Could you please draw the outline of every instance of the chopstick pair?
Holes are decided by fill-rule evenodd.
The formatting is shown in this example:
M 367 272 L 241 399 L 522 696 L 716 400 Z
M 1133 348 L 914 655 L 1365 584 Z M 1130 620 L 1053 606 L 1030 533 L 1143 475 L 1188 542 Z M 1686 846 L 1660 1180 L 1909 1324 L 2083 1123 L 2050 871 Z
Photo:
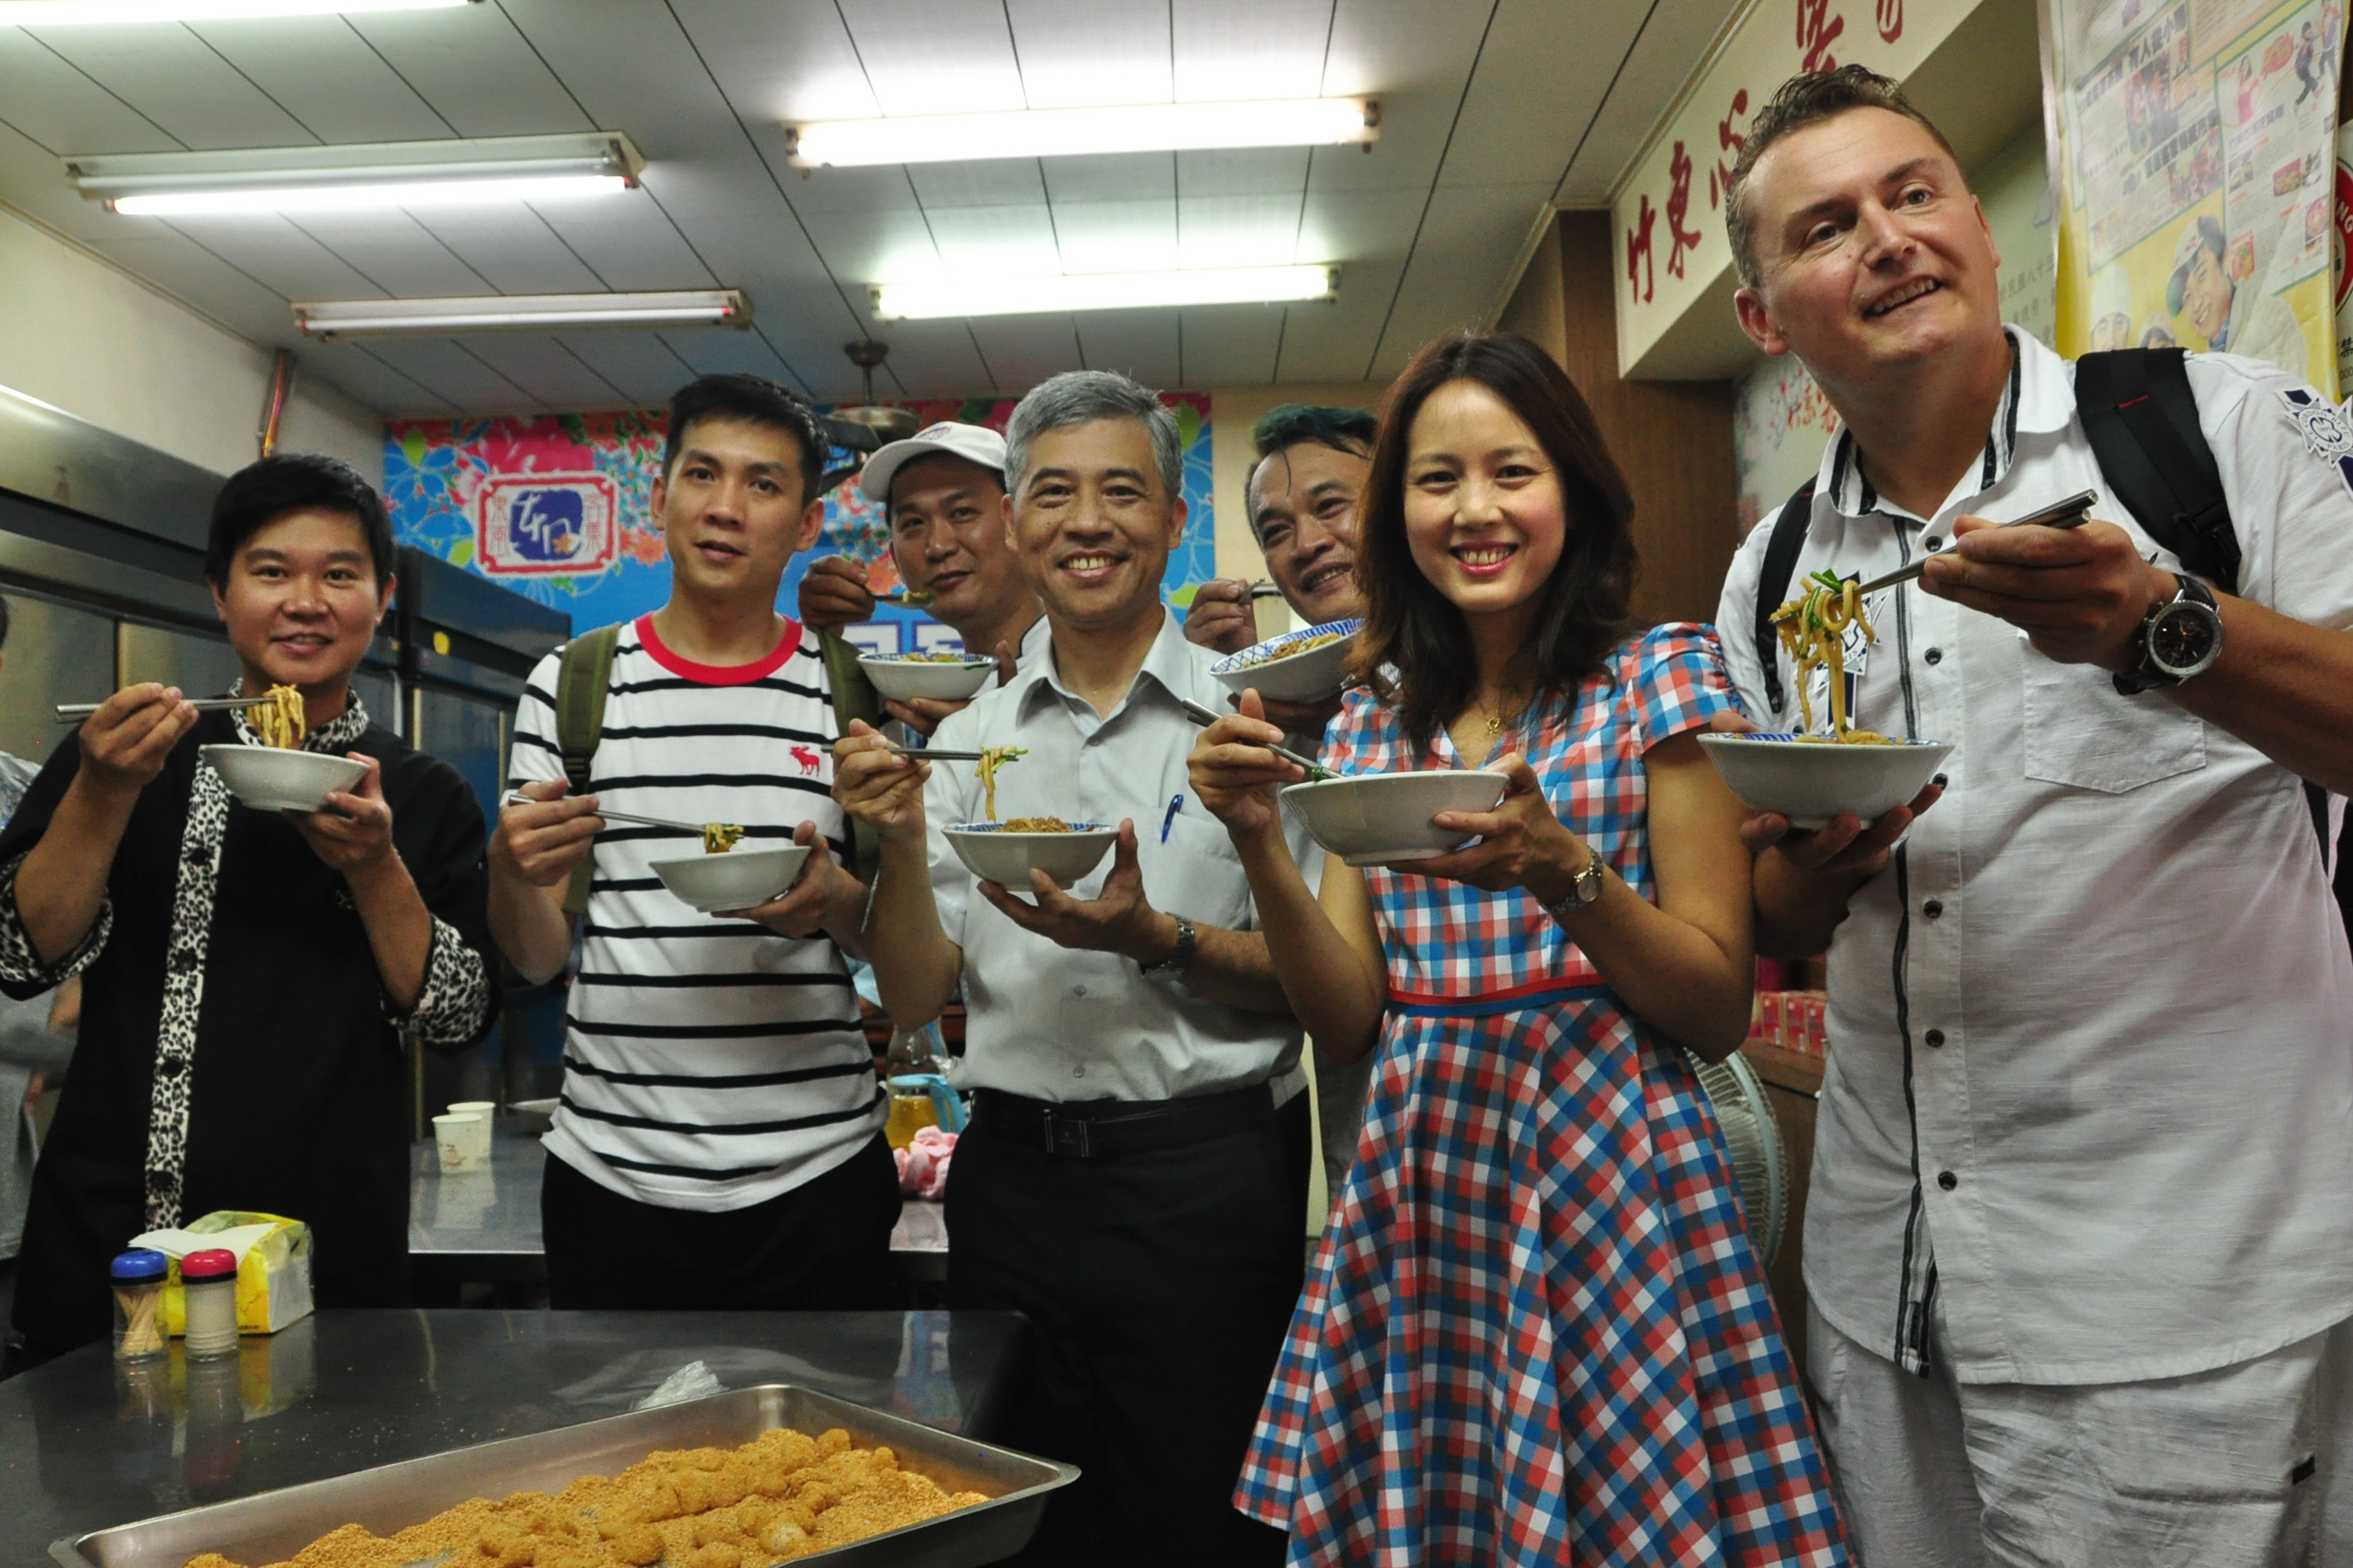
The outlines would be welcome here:
M 221 711 L 248 709 L 265 705 L 265 699 L 233 698 L 229 699 L 183 699 L 198 712 Z M 58 704 L 55 710 L 58 722 L 79 722 L 91 717 L 102 704 L 97 703 Z
M 1321 782 L 1342 777 L 1312 759 L 1281 746 L 1260 742 L 1281 759 L 1301 767 L 1305 771 L 1308 782 Z M 1179 705 L 1188 716 L 1205 727 L 1215 724 L 1224 716 L 1207 707 L 1186 699 L 1178 698 Z
M 600 808 L 595 815 L 607 821 L 652 826 L 702 836 L 706 824 L 691 824 Z M 502 797 L 501 805 L 551 804 L 534 800 L 518 791 L 510 791 Z

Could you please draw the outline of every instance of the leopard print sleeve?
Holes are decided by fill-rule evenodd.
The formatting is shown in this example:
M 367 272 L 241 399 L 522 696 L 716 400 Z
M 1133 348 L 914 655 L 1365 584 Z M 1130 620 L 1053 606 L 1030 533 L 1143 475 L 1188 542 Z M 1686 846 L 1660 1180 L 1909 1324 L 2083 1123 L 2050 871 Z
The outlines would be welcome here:
M 488 967 L 482 954 L 468 943 L 454 926 L 436 915 L 422 986 L 413 1006 L 405 1012 L 396 1009 L 388 996 L 384 1000 L 387 1019 L 398 1028 L 415 1031 L 427 1045 L 462 1046 L 480 1032 L 487 1019 L 491 999 Z
M 0 868 L 0 983 L 47 989 L 83 971 L 100 954 L 111 932 L 114 914 L 111 894 L 103 897 L 96 918 L 81 942 L 55 964 L 44 964 L 19 916 L 15 884 L 25 856 L 20 854 Z

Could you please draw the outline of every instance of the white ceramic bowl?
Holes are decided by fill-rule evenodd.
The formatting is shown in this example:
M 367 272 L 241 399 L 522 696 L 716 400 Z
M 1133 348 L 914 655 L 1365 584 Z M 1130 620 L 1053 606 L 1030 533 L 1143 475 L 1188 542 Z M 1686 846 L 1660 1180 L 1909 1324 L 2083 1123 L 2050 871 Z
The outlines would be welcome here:
M 1800 742 L 1789 734 L 1754 735 L 1703 734 L 1698 738 L 1735 795 L 1756 811 L 1780 813 L 1798 829 L 1819 829 L 1838 815 L 1851 813 L 1867 825 L 1911 799 L 1927 784 L 1953 749 L 1948 742 L 1915 742 L 1878 745 Z
M 200 754 L 219 774 L 241 804 L 260 810 L 318 812 L 329 793 L 347 790 L 367 772 L 364 763 L 348 757 L 237 743 L 202 745 Z
M 751 908 L 765 902 L 792 887 L 813 847 L 798 846 L 757 849 L 740 847 L 725 854 L 702 854 L 650 862 L 651 868 L 674 897 L 706 913 Z
M 1059 885 L 1066 888 L 1092 872 L 1117 838 L 1117 826 L 1075 822 L 1067 833 L 1009 832 L 996 823 L 964 823 L 947 827 L 944 835 L 966 867 L 979 879 L 997 882 L 1018 893 L 1029 890 L 1031 869 L 1042 869 Z
M 1223 658 L 1211 667 L 1210 673 L 1238 697 L 1244 689 L 1255 688 L 1263 698 L 1292 702 L 1314 701 L 1331 697 L 1342 689 L 1352 638 L 1363 623 L 1352 618 L 1305 628 L 1267 640 Z M 1286 653 L 1287 649 L 1317 635 L 1335 632 L 1342 634 L 1340 640 L 1299 653 Z
M 858 661 L 875 689 L 885 698 L 902 700 L 926 699 L 941 700 L 965 700 L 979 692 L 997 668 L 994 658 L 967 656 L 956 663 L 871 655 L 860 655 Z
M 1279 794 L 1283 803 L 1300 815 L 1310 835 L 1329 852 L 1356 866 L 1433 858 L 1452 852 L 1474 836 L 1431 826 L 1430 817 L 1442 811 L 1481 812 L 1492 808 L 1502 797 L 1507 776 L 1494 770 L 1432 770 L 1360 775 L 1285 786 Z

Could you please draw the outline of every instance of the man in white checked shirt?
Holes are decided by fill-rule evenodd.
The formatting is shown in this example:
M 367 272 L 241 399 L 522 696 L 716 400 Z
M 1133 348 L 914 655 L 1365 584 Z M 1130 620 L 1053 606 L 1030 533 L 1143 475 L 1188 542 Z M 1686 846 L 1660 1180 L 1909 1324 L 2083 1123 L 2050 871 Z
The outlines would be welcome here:
M 766 380 L 732 374 L 702 378 L 673 398 L 663 475 L 652 492 L 673 565 L 672 595 L 664 607 L 619 629 L 586 795 L 569 796 L 555 736 L 560 652 L 535 669 L 518 710 L 512 772 L 535 804 L 507 806 L 491 848 L 492 931 L 518 970 L 535 982 L 563 972 L 575 934 L 562 900 L 573 868 L 594 854 L 590 897 L 566 1013 L 564 1089 L 547 1147 L 543 1216 L 552 1304 L 557 1308 L 765 1310 L 882 1308 L 893 1303 L 888 1242 L 899 1204 L 894 1163 L 881 1131 L 886 1113 L 842 952 L 858 952 L 866 888 L 843 867 L 849 830 L 830 795 L 834 710 L 816 638 L 775 608 L 785 565 L 815 541 L 823 518 L 817 488 L 828 444 L 807 404 Z M 758 909 L 706 915 L 670 896 L 649 862 L 699 851 L 695 835 L 602 821 L 599 807 L 679 821 L 741 824 L 744 849 L 815 844 L 797 885 Z

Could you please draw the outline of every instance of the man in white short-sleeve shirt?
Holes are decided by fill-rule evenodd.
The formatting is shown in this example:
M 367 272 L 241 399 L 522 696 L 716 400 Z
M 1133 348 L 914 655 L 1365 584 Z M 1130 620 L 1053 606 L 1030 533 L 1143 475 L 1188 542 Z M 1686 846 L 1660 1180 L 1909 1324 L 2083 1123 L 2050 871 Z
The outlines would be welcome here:
M 952 1306 L 1021 1310 L 1038 1331 L 1037 1352 L 1008 1416 L 1006 1442 L 1082 1466 L 1083 1479 L 1053 1500 L 1024 1564 L 1279 1563 L 1282 1537 L 1235 1510 L 1229 1496 L 1300 1287 L 1309 1133 L 1299 1028 L 1273 974 L 1243 869 L 1223 829 L 1190 795 L 1186 764 L 1199 731 L 1179 701 L 1223 706 L 1225 693 L 1159 597 L 1167 558 L 1182 533 L 1181 452 L 1173 418 L 1154 394 L 1110 372 L 1056 376 L 1025 396 L 1008 426 L 1008 535 L 1052 629 L 1046 652 L 940 726 L 935 751 L 1027 748 L 997 772 L 996 817 L 1052 817 L 1119 828 L 1104 861 L 1064 891 L 1039 874 L 1013 889 L 975 880 L 943 830 L 990 816 L 971 762 L 893 757 L 870 731 L 840 742 L 838 794 L 883 843 L 867 933 L 885 1007 L 902 1026 L 934 1016 L 963 981 L 967 1043 L 955 1081 L 976 1091 L 947 1192 Z
M 887 1112 L 842 952 L 858 952 L 865 889 L 836 858 L 849 856 L 847 823 L 830 794 L 835 715 L 825 664 L 804 628 L 774 609 L 786 563 L 813 542 L 823 519 L 817 484 L 828 447 L 807 405 L 762 377 L 724 374 L 692 382 L 673 398 L 662 477 L 652 492 L 673 567 L 670 602 L 619 628 L 585 795 L 569 793 L 557 720 L 561 651 L 541 661 L 518 707 L 511 773 L 533 803 L 506 805 L 491 850 L 492 930 L 520 973 L 543 982 L 566 967 L 575 932 L 562 901 L 574 866 L 594 854 L 588 902 L 566 1007 L 563 1094 L 546 1145 L 542 1212 L 552 1303 L 555 1308 L 754 1310 L 885 1308 L 897 1302 L 888 1244 L 899 1205 L 895 1163 L 881 1132 Z M 735 856 L 812 845 L 798 881 L 755 909 L 704 913 L 667 890 L 656 865 L 703 852 L 697 832 L 602 819 L 599 808 L 683 824 L 728 823 L 744 828 Z
M 1743 327 L 1767 353 L 1797 353 L 1842 416 L 1819 474 L 1791 582 L 1820 570 L 1867 579 L 1943 551 L 1920 583 L 1869 596 L 1876 639 L 1848 664 L 1857 726 L 1956 747 L 1935 785 L 1866 829 L 1849 816 L 1809 835 L 1775 815 L 1752 819 L 1760 952 L 1829 954 L 1831 1040 L 1805 1241 L 1811 1384 L 1857 1551 L 1873 1564 L 2246 1564 L 2346 1559 L 2353 1535 L 2316 1547 L 2349 1423 L 2334 1413 L 2353 1310 L 2353 959 L 2327 882 L 2342 801 L 2317 833 L 2302 780 L 2353 789 L 2353 468 L 2345 418 L 2272 367 L 2226 355 L 2191 356 L 2186 369 L 2243 553 L 2234 594 L 2192 587 L 2105 480 L 2077 415 L 2072 366 L 2000 319 L 1992 239 L 1947 145 L 1885 79 L 1852 68 L 1791 82 L 1755 122 L 1729 202 Z M 1764 566 L 1770 521 L 1738 552 L 1718 613 L 1736 687 L 1761 725 L 1795 728 L 1797 693 L 1776 716 L 1753 626 Z M 2085 489 L 2099 494 L 2083 528 L 1990 531 Z M 2156 660 L 2147 626 L 2179 634 Z

